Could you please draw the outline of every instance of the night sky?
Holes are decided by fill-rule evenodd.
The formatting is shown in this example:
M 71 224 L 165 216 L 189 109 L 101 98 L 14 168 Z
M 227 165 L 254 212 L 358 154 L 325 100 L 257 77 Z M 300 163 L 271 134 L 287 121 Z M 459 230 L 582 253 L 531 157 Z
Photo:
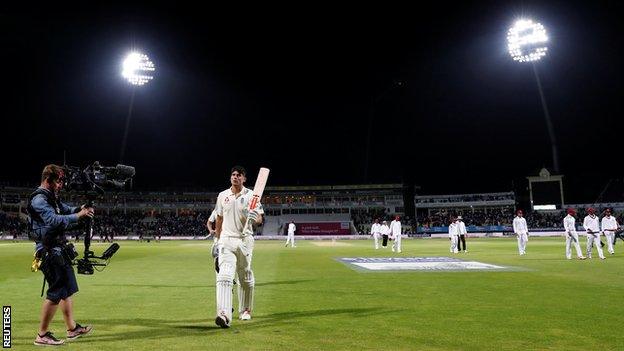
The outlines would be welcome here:
M 242 164 L 253 174 L 261 166 L 272 168 L 271 185 L 353 184 L 362 183 L 412 183 L 422 187 L 422 193 L 459 193 L 512 190 L 512 181 L 552 166 L 549 138 L 531 65 L 513 62 L 506 51 L 507 28 L 520 16 L 530 17 L 544 25 L 551 40 L 547 57 L 537 64 L 558 142 L 562 173 L 570 180 L 591 179 L 592 186 L 568 191 L 591 198 L 609 178 L 620 178 L 623 86 L 622 41 L 624 6 L 620 2 L 526 1 L 484 1 L 454 5 L 441 1 L 436 9 L 374 5 L 347 7 L 304 5 L 297 7 L 226 8 L 157 8 L 132 5 L 115 8 L 0 12 L 0 60 L 4 69 L 2 91 L 2 142 L 4 149 L 0 181 L 35 185 L 45 163 L 62 163 L 64 149 L 70 165 L 84 166 L 96 160 L 111 166 L 118 163 L 132 88 L 119 76 L 123 56 L 134 47 L 148 54 L 157 67 L 155 80 L 136 90 L 124 162 L 137 168 L 135 185 L 138 189 L 193 188 L 225 188 L 231 165 Z M 370 148 L 370 171 L 365 175 L 367 133 L 370 117 L 373 125 Z

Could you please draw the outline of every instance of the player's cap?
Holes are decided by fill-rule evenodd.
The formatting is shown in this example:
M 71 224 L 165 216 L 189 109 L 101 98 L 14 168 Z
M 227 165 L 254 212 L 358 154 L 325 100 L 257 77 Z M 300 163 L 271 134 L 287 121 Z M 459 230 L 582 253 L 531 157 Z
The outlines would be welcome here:
M 458 221 L 459 220 L 462 220 L 463 219 L 462 216 L 457 216 Z
M 575 215 L 576 214 L 576 210 L 573 208 L 568 208 L 567 210 L 567 214 L 571 215 Z
M 608 214 L 612 213 L 611 212 L 611 210 L 607 208 L 604 212 Z
M 516 212 L 516 214 L 523 214 L 523 211 L 520 209 L 519 208 Z
M 595 209 L 591 207 L 590 206 L 587 210 L 588 213 L 593 214 L 595 213 Z
M 395 220 L 398 220 L 396 221 L 400 220 L 400 216 L 397 215 L 395 218 Z

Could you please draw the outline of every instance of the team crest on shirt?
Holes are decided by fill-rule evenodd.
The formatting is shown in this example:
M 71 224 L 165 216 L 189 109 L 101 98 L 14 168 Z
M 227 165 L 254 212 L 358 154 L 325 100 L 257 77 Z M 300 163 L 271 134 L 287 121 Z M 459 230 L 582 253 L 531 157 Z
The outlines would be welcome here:
M 225 205 L 226 204 L 229 203 L 229 197 L 226 197 L 224 200 Z

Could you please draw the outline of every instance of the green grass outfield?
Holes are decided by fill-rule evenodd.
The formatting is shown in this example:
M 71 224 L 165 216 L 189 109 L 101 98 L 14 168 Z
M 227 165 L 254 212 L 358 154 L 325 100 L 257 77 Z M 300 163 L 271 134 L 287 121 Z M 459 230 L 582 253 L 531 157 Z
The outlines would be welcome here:
M 498 272 L 436 272 L 362 273 L 336 261 L 336 257 L 375 256 L 391 257 L 391 250 L 372 250 L 372 241 L 343 241 L 334 246 L 322 247 L 313 242 L 298 241 L 296 249 L 284 248 L 281 241 L 257 241 L 254 256 L 256 295 L 253 320 L 245 322 L 234 319 L 232 328 L 224 330 L 215 326 L 215 280 L 209 242 L 120 242 L 121 248 L 107 269 L 92 276 L 78 276 L 80 291 L 75 297 L 76 320 L 94 325 L 93 334 L 65 345 L 61 349 L 91 350 L 383 350 L 624 350 L 624 245 L 617 243 L 617 253 L 606 260 L 565 260 L 563 238 L 530 238 L 526 256 L 518 257 L 515 238 L 469 239 L 469 253 L 454 256 L 482 262 L 524 268 L 516 271 Z M 30 273 L 32 243 L 1 242 L 0 247 L 0 303 L 12 306 L 13 350 L 36 349 L 32 344 L 38 325 L 41 301 L 41 273 Z M 449 256 L 447 239 L 405 240 L 402 256 Z M 64 338 L 64 324 L 59 310 L 51 329 Z M 98 254 L 104 250 L 104 244 L 91 246 Z

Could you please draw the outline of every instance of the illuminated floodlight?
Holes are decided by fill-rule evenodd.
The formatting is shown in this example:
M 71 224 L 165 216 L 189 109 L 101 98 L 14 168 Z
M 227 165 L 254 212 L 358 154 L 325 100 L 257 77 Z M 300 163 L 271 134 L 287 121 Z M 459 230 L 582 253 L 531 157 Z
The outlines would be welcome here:
M 520 62 L 533 62 L 539 60 L 546 55 L 548 38 L 545 30 L 542 24 L 533 21 L 529 19 L 520 19 L 509 29 L 507 37 L 508 43 L 508 50 L 513 60 Z
M 127 81 L 133 85 L 142 86 L 154 78 L 155 67 L 154 64 L 147 55 L 137 52 L 132 52 L 126 56 L 122 66 L 122 75 Z

